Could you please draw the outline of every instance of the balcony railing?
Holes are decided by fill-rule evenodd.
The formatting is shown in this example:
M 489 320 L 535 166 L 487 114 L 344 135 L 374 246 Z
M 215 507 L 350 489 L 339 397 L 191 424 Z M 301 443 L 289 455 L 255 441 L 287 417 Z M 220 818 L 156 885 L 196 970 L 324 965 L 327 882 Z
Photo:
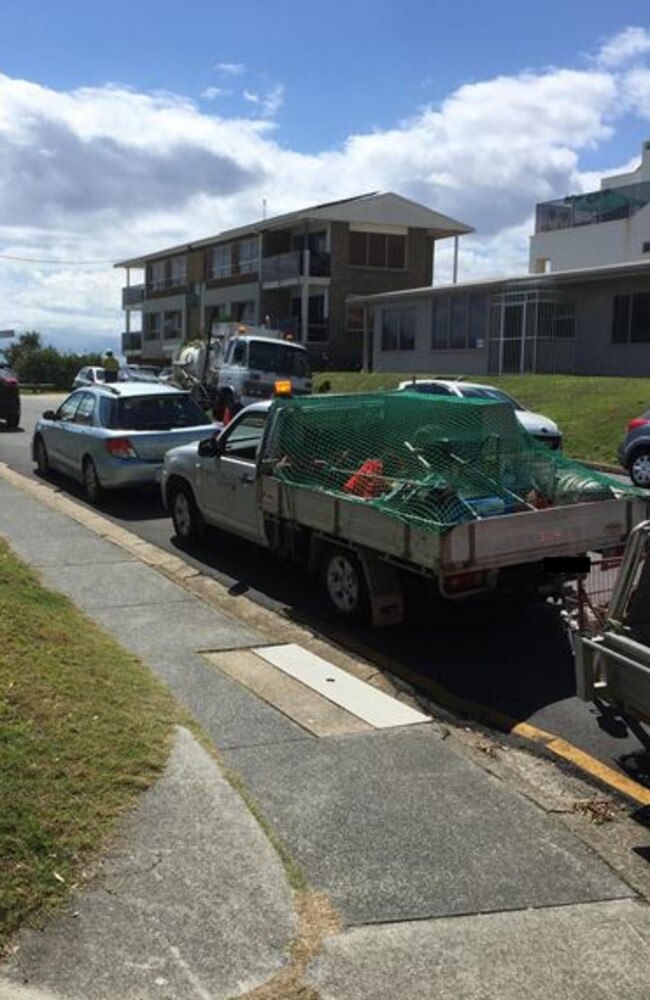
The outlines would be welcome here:
M 535 233 L 541 233 L 611 221 L 628 219 L 640 209 L 650 202 L 650 182 L 646 181 L 635 184 L 599 190 L 558 200 L 538 204 L 536 210 L 536 220 Z
M 304 254 L 300 250 L 287 253 L 274 255 L 262 258 L 261 265 L 261 282 L 296 280 L 304 275 Z M 309 271 L 310 276 L 320 276 L 329 277 L 331 273 L 331 259 L 329 253 L 318 253 L 312 252 L 310 256 Z
M 145 292 L 145 284 L 139 284 L 122 288 L 122 306 L 124 309 L 142 304 Z
M 124 332 L 122 335 L 122 353 L 127 352 L 140 351 L 142 348 L 142 332 Z

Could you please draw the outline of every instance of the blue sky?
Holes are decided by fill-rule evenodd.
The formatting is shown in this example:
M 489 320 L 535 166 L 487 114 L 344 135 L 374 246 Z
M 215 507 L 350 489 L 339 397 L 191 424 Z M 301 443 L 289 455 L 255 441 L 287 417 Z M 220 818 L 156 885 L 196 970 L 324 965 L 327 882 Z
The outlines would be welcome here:
M 461 244 L 461 278 L 525 271 L 534 202 L 599 185 L 600 174 L 633 168 L 650 129 L 650 16 L 647 0 L 624 0 L 615 4 L 550 1 L 535 5 L 510 2 L 338 0 L 323 6 L 288 0 L 223 3 L 195 0 L 186 6 L 177 2 L 91 4 L 74 0 L 4 0 L 0 8 L 0 306 L 0 328 L 38 329 L 57 346 L 115 346 L 122 326 L 119 291 L 123 276 L 109 262 L 254 220 L 264 199 L 271 215 L 321 201 L 376 189 L 395 190 L 474 226 L 478 233 Z

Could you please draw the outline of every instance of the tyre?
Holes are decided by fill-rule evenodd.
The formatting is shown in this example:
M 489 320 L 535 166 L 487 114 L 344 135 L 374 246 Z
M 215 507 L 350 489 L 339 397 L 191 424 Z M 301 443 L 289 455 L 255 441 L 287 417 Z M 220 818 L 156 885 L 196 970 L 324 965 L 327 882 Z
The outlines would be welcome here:
M 204 532 L 204 521 L 199 511 L 191 488 L 183 483 L 177 483 L 172 486 L 169 503 L 171 515 L 176 535 L 181 542 L 186 543 L 194 542 L 200 539 Z
M 87 499 L 91 504 L 95 505 L 99 503 L 103 495 L 103 490 L 93 460 L 88 457 L 84 460 L 82 469 L 84 490 Z
M 34 443 L 34 459 L 38 475 L 44 477 L 48 475 L 50 468 L 49 459 L 44 441 L 42 437 L 38 436 Z
M 630 477 L 634 485 L 638 487 L 650 488 L 650 449 L 641 449 L 634 453 L 629 465 L 629 471 Z
M 330 605 L 337 615 L 351 622 L 364 623 L 369 619 L 370 608 L 367 584 L 361 563 L 353 553 L 343 548 L 332 548 L 327 553 L 322 564 L 322 584 L 325 595 Z

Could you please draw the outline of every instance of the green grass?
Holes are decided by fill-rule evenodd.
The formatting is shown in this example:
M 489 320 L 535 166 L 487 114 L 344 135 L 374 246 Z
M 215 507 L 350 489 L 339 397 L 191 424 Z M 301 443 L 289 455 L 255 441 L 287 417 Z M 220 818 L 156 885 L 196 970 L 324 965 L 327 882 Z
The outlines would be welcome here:
M 174 725 L 182 716 L 171 695 L 137 659 L 124 651 L 79 613 L 66 598 L 41 588 L 35 576 L 12 556 L 0 540 L 0 817 L 0 953 L 17 927 L 61 901 L 83 877 L 131 801 L 158 776 L 169 754 Z
M 532 410 L 542 413 L 556 421 L 564 433 L 565 451 L 572 458 L 611 464 L 617 464 L 617 447 L 631 418 L 639 415 L 650 406 L 650 378 L 627 378 L 559 375 L 531 375 L 489 376 L 468 376 L 467 381 L 485 382 L 503 388 Z M 373 391 L 395 388 L 399 382 L 410 377 L 408 373 L 371 373 L 327 372 L 314 375 L 314 389 L 316 393 L 324 383 L 329 383 L 331 392 Z M 418 377 L 433 377 L 436 373 L 418 372 Z

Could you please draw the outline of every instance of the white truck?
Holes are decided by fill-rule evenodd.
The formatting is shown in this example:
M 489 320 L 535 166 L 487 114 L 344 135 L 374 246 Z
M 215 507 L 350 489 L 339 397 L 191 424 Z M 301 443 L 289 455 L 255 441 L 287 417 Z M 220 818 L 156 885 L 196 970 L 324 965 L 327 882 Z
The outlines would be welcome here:
M 304 346 L 287 339 L 279 331 L 268 328 L 226 323 L 214 325 L 209 350 L 205 340 L 185 346 L 177 354 L 173 362 L 180 380 L 187 375 L 203 384 L 208 395 L 216 419 L 222 421 L 227 412 L 231 417 L 241 408 L 259 400 L 273 397 L 277 381 L 288 383 L 291 392 L 296 395 L 311 393 L 312 384 L 308 353 Z
M 325 595 L 336 612 L 352 621 L 370 620 L 373 625 L 392 625 L 401 621 L 404 613 L 403 582 L 406 576 L 435 584 L 441 596 L 456 599 L 499 588 L 534 590 L 543 595 L 559 594 L 567 579 L 585 572 L 586 553 L 620 550 L 635 525 L 650 515 L 650 502 L 636 495 L 608 491 L 607 498 L 537 509 L 530 506 L 520 512 L 476 517 L 436 533 L 395 517 L 354 495 L 336 495 L 283 479 L 277 472 L 283 461 L 276 448 L 278 422 L 290 419 L 290 411 L 279 402 L 265 401 L 245 408 L 219 435 L 198 444 L 171 450 L 165 458 L 162 480 L 163 499 L 171 513 L 176 533 L 181 542 L 198 541 L 206 524 L 250 540 L 285 557 L 298 560 L 320 575 Z M 539 462 L 547 461 L 548 451 L 540 447 Z

